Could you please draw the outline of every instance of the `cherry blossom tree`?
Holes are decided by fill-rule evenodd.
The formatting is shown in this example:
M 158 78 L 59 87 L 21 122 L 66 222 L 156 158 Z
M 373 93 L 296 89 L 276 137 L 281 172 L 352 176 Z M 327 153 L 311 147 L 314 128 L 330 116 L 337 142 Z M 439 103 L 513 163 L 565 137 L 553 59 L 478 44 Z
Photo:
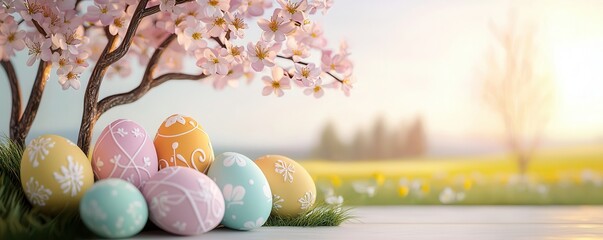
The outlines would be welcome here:
M 82 84 L 82 73 L 91 69 L 90 77 L 84 84 L 83 114 L 79 133 L 78 144 L 81 149 L 88 151 L 94 126 L 101 115 L 115 106 L 131 103 L 141 98 L 151 89 L 171 80 L 197 80 L 210 81 L 216 90 L 235 85 L 246 79 L 251 82 L 255 73 L 266 75 L 261 79 L 266 85 L 260 94 L 282 96 L 294 86 L 315 97 L 323 96 L 325 88 L 338 89 L 348 96 L 353 85 L 352 74 L 353 67 L 346 44 L 342 43 L 338 50 L 329 49 L 320 24 L 311 20 L 310 16 L 319 13 L 325 14 L 333 4 L 333 0 L 277 0 L 275 4 L 268 0 L 98 0 L 91 1 L 71 0 L 1 0 L 0 15 L 0 54 L 1 64 L 7 74 L 12 96 L 12 109 L 10 119 L 10 137 L 22 145 L 35 118 L 46 83 L 50 74 L 58 75 L 59 82 L 64 90 L 78 90 Z M 19 83 L 13 62 L 16 52 L 28 49 L 27 66 L 39 65 L 29 99 L 23 108 Z M 99 99 L 99 90 L 103 80 L 110 78 L 126 78 L 131 72 L 136 63 L 144 67 L 144 73 L 139 85 L 131 91 L 115 94 Z M 247 39 L 246 35 L 251 26 L 256 24 L 261 32 L 260 39 Z M 186 59 L 191 59 L 199 69 L 197 73 L 183 73 Z M 313 55 L 321 63 L 309 63 Z

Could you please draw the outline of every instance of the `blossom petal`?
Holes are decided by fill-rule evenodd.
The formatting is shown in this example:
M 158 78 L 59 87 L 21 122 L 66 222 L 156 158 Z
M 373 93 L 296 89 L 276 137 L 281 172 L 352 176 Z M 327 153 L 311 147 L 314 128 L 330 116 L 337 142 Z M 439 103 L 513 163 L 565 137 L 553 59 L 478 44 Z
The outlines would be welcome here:
M 307 88 L 304 90 L 304 94 L 307 95 L 309 95 L 313 93 L 313 89 L 311 88 Z
M 278 97 L 282 97 L 284 95 L 284 91 L 283 90 L 279 88 L 280 89 L 275 89 L 275 93 L 277 96 Z
M 267 86 L 263 88 L 262 94 L 263 96 L 267 96 L 271 94 L 273 90 L 274 89 L 270 86 Z
M 264 65 L 263 61 L 255 61 L 257 62 L 253 62 L 251 65 L 254 70 L 258 72 L 262 71 L 264 67 Z
M 272 75 L 273 79 L 278 81 L 279 80 L 284 77 L 284 72 L 282 68 L 280 67 L 273 67 L 272 70 Z

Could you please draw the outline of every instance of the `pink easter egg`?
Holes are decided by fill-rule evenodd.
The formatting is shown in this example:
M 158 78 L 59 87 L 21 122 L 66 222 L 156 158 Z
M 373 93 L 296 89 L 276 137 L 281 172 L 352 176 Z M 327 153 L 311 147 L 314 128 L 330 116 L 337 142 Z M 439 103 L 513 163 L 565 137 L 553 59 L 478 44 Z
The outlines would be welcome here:
M 211 179 L 204 174 L 191 168 L 183 167 L 168 167 L 161 170 L 150 179 L 145 185 L 142 192 L 149 206 L 150 216 L 151 221 L 164 230 L 171 233 L 181 235 L 198 235 L 209 231 L 216 227 L 221 221 L 224 215 L 225 207 L 223 196 L 218 187 Z
M 152 176 L 158 172 L 158 163 L 156 151 L 153 142 L 148 135 L 143 127 L 130 120 L 120 119 L 113 122 L 104 129 L 97 140 L 92 157 L 92 168 L 97 179 L 118 178 L 128 181 L 140 189 Z

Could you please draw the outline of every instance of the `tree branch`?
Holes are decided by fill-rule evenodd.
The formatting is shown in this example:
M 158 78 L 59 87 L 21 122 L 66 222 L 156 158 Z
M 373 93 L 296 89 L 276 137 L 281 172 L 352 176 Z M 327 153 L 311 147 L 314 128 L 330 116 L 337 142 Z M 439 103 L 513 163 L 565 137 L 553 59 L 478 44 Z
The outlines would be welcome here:
M 32 21 L 35 27 L 38 31 L 39 32 L 45 37 L 49 37 L 46 32 L 43 28 L 37 21 L 32 19 Z
M 45 87 L 45 85 L 49 77 L 52 67 L 51 62 L 44 61 L 40 60 L 39 65 L 27 104 L 23 113 L 19 121 L 19 125 L 18 129 L 21 136 L 17 139 L 25 139 L 32 125 L 37 113 L 42 97 Z
M 161 84 L 170 80 L 200 80 L 205 78 L 209 76 L 202 73 L 194 75 L 194 74 L 177 73 L 171 72 L 173 73 L 167 73 L 160 76 L 154 79 L 151 85 L 152 88 L 161 85 Z
M 104 66 L 108 66 L 116 62 L 124 56 L 128 51 L 131 45 L 133 37 L 134 37 L 139 25 L 143 18 L 154 14 L 159 12 L 159 5 L 148 8 L 146 7 L 148 0 L 141 0 L 138 5 L 133 15 L 125 35 L 122 40 L 119 46 L 113 51 L 108 54 L 105 59 Z M 175 4 L 181 4 L 193 0 L 177 0 Z
M 291 60 L 294 63 L 298 63 L 304 65 L 308 65 L 309 63 L 301 61 L 295 62 L 292 57 L 286 57 L 282 55 L 277 55 L 278 58 Z M 343 80 L 337 77 L 333 74 L 330 72 L 326 72 L 322 71 L 327 74 L 337 81 L 343 83 Z
M 98 102 L 98 111 L 97 113 L 99 116 L 114 106 L 121 105 L 133 102 L 141 98 L 147 92 L 152 88 L 151 84 L 153 80 L 152 75 L 157 66 L 161 56 L 172 42 L 176 39 L 176 34 L 171 34 L 157 47 L 149 60 L 141 81 L 139 86 L 128 92 L 108 96 Z
M 152 75 L 157 66 L 161 56 L 169 46 L 176 38 L 176 34 L 171 34 L 166 38 L 154 52 L 149 61 L 140 84 L 134 89 L 128 92 L 108 96 L 98 102 L 98 114 L 100 115 L 113 107 L 120 105 L 131 103 L 138 100 L 143 96 L 151 89 L 158 86 L 163 83 L 170 80 L 198 80 L 207 77 L 207 75 L 203 74 L 194 75 L 181 73 L 170 73 L 164 74 L 156 78 L 152 78 Z
M 21 116 L 22 106 L 21 92 L 20 87 L 14 66 L 10 60 L 2 60 L 0 62 L 5 71 L 7 75 L 10 86 L 12 99 L 12 104 L 10 122 L 9 126 L 10 128 L 10 139 L 16 139 L 17 135 L 18 128 L 18 124 Z
M 122 40 L 119 46 L 114 50 L 107 54 L 105 58 L 102 59 L 102 66 L 106 67 L 116 62 L 124 56 L 125 56 L 129 49 L 131 45 L 133 37 L 134 37 L 139 25 L 143 18 L 143 14 L 146 10 L 145 9 L 148 0 L 141 0 L 137 6 L 131 20 L 125 35 L 124 35 Z M 101 62 L 101 60 L 98 61 Z
M 220 38 L 216 37 L 211 37 L 211 39 L 212 39 L 217 43 L 223 48 L 226 48 L 227 47 L 226 44 L 221 41 Z M 228 32 L 227 35 L 228 37 Z

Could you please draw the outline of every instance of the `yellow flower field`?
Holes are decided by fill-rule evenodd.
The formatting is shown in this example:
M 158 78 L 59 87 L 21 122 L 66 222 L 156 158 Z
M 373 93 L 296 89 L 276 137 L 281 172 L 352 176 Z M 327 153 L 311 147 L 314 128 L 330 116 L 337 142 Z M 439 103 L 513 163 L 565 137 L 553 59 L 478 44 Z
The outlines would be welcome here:
M 603 146 L 587 146 L 568 149 L 553 149 L 540 151 L 531 162 L 526 176 L 518 174 L 516 165 L 511 156 L 500 155 L 496 156 L 433 158 L 375 161 L 338 162 L 318 160 L 308 160 L 300 162 L 314 177 L 321 197 L 343 196 L 345 204 L 358 205 L 389 204 L 599 204 L 603 203 Z

